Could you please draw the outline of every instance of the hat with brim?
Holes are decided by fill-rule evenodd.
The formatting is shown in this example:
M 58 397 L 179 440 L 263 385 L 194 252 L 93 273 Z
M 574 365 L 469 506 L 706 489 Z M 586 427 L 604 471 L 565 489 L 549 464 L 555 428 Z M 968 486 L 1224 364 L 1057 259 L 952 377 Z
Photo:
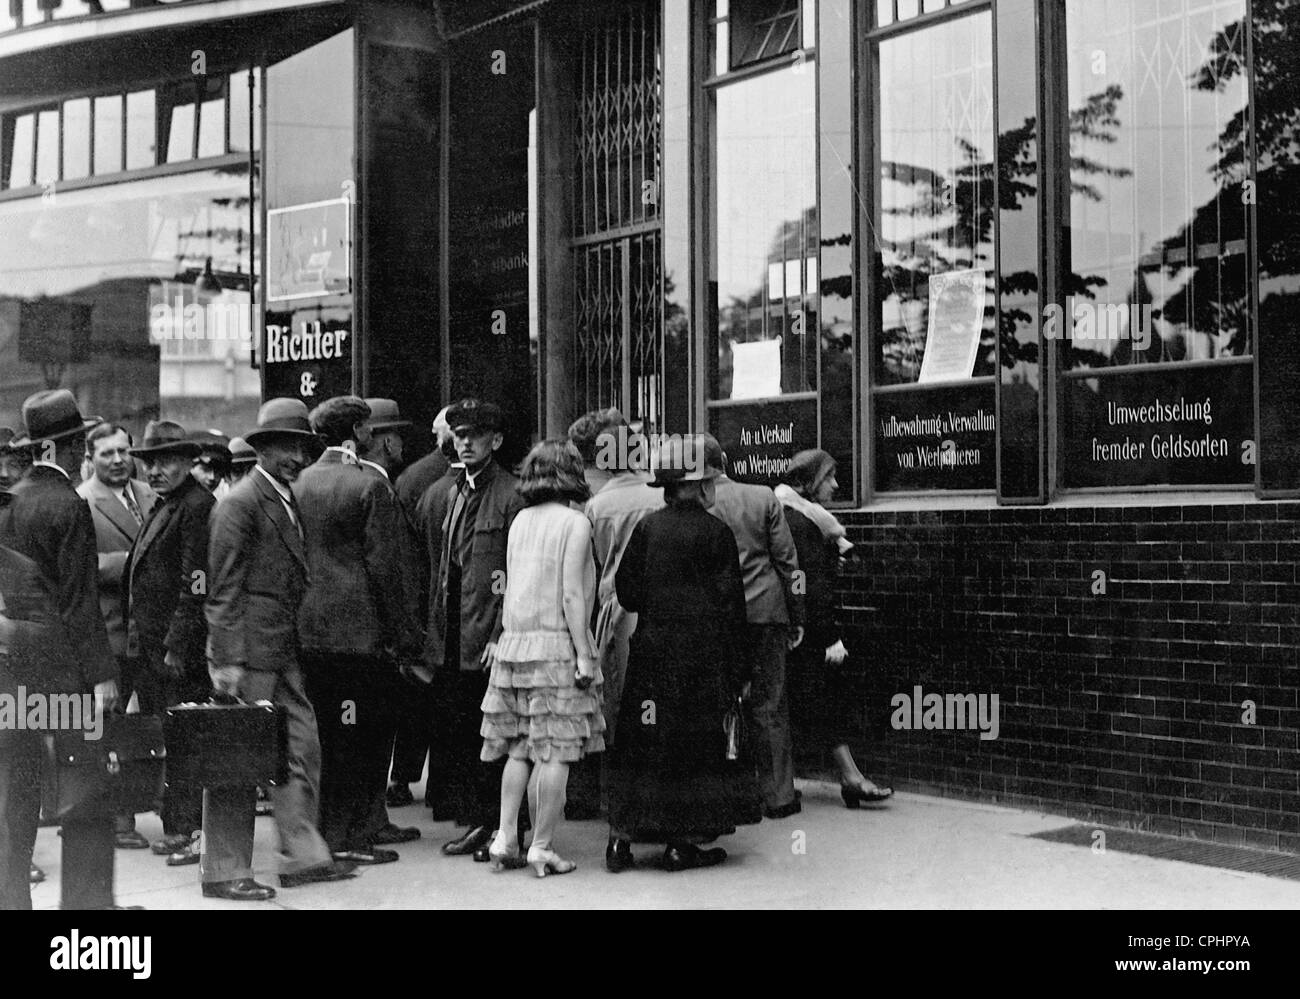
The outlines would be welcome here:
M 8 427 L 0 427 L 0 455 L 21 452 L 26 452 L 25 448 L 15 447 L 13 443 L 17 435 L 13 429 Z
M 403 419 L 400 415 L 398 404 L 395 400 L 383 398 L 369 398 L 364 400 L 371 410 L 371 416 L 365 423 L 373 433 L 404 430 L 413 427 L 412 421 Z
M 231 439 L 230 445 L 231 461 L 234 466 L 250 465 L 256 463 L 257 459 L 256 451 L 241 437 L 236 437 Z
M 213 430 L 203 430 L 191 434 L 190 439 L 198 445 L 199 449 L 197 460 L 206 465 L 220 465 L 229 466 L 231 462 L 231 453 L 229 447 L 229 438 L 220 432 Z
M 705 459 L 705 443 L 699 435 L 685 437 L 675 436 L 666 438 L 662 443 L 658 452 L 652 456 L 651 468 L 653 479 L 647 484 L 653 487 L 663 487 L 674 483 L 711 480 L 721 475 L 719 470 L 708 465 Z
M 300 400 L 286 397 L 269 400 L 259 410 L 257 428 L 244 435 L 245 441 L 254 448 L 281 439 L 292 439 L 302 443 L 318 440 L 317 436 L 311 429 L 306 405 Z
M 131 449 L 127 452 L 133 457 L 142 458 L 175 455 L 193 458 L 200 454 L 200 446 L 189 438 L 181 425 L 171 421 L 150 421 L 146 426 L 143 439 L 140 447 Z
M 23 403 L 22 412 L 26 435 L 11 442 L 11 447 L 29 447 L 40 442 L 58 440 L 87 432 L 101 422 L 98 418 L 86 419 L 82 417 L 73 394 L 67 389 L 42 390 L 28 397 Z

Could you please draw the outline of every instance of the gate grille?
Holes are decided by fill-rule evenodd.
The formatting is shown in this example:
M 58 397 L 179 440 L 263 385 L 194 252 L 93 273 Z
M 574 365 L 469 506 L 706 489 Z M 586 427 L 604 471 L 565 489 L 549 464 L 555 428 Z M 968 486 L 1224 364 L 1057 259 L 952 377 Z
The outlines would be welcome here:
M 582 33 L 576 77 L 572 262 L 574 281 L 576 354 L 574 370 L 574 402 L 584 410 L 615 405 L 631 420 L 643 420 L 647 430 L 656 430 L 661 410 L 663 305 L 660 203 L 660 132 L 662 115 L 659 4 L 637 0 Z

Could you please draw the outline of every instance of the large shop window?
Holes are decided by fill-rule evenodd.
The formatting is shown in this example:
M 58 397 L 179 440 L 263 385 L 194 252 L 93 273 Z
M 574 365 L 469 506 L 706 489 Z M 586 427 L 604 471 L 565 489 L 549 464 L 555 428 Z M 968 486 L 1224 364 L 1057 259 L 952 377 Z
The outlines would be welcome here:
M 23 398 L 42 388 L 70 388 L 84 411 L 127 424 L 138 436 L 147 420 L 164 417 L 190 428 L 219 427 L 239 432 L 254 424 L 261 391 L 257 372 L 249 363 L 254 318 L 251 276 L 255 270 L 247 164 L 140 180 L 0 203 L 0 362 L 0 424 L 17 426 Z
M 706 305 L 713 348 L 710 352 L 711 426 L 728 452 L 733 476 L 774 484 L 795 451 L 817 445 L 818 332 L 819 292 L 818 266 L 816 76 L 811 65 L 795 63 L 720 85 L 711 91 L 712 218 Z
M 995 486 L 995 365 L 994 144 L 991 14 L 985 9 L 969 13 L 958 7 L 951 17 L 873 36 L 870 87 L 874 105 L 875 164 L 872 221 L 872 424 L 874 435 L 874 488 L 881 492 L 936 490 L 992 490 Z M 898 18 L 908 17 L 908 10 L 890 10 Z
M 1125 0 L 1068 0 L 1066 5 L 1069 86 L 1070 206 L 1068 298 L 1057 316 L 1044 316 L 1044 335 L 1062 341 L 1064 363 L 1062 485 L 1075 488 L 1250 483 L 1254 478 L 1253 384 L 1250 244 L 1253 196 L 1248 99 L 1246 0 Z

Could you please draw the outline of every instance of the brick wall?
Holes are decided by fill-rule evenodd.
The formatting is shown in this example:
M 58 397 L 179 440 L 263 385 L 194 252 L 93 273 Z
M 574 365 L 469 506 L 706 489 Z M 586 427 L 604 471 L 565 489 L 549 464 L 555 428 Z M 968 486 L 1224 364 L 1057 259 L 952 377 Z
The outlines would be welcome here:
M 1233 505 L 1015 508 L 877 513 L 856 510 L 842 517 L 864 557 L 841 581 L 851 662 L 847 691 L 864 772 L 893 779 L 897 787 L 1041 808 L 1088 820 L 1228 843 L 1300 853 L 1300 673 L 1296 661 L 1300 638 L 1300 504 L 1244 501 Z M 891 697 L 920 685 L 926 693 L 998 693 L 1000 701 L 1000 737 L 982 742 L 975 731 L 896 731 L 890 726 Z M 825 770 L 830 761 L 801 738 L 804 769 Z M 1256 704 L 1255 724 L 1243 724 L 1243 703 Z M 1106 575 L 1106 593 L 1092 593 L 1097 570 Z

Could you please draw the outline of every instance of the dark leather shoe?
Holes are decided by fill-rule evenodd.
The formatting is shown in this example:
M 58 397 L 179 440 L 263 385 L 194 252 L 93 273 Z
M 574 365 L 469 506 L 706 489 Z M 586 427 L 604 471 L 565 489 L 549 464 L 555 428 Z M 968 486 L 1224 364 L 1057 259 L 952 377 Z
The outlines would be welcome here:
M 153 843 L 150 848 L 152 853 L 159 856 L 168 856 L 178 852 L 190 846 L 192 839 L 191 835 L 179 834 L 164 835 L 160 840 Z
M 396 862 L 399 858 L 399 854 L 395 851 L 371 847 L 345 851 L 337 851 L 332 854 L 335 861 L 344 862 L 349 862 L 356 865 L 370 866 Z
M 386 805 L 391 808 L 402 807 L 413 804 L 415 799 L 407 784 L 399 782 L 395 782 L 389 785 L 385 795 Z
M 233 901 L 266 901 L 276 898 L 276 889 L 260 884 L 250 877 L 230 881 L 203 883 L 202 892 L 204 897 L 217 898 Z
M 606 869 L 612 873 L 618 873 L 635 867 L 635 862 L 629 841 L 621 839 L 611 838 L 608 843 L 605 858 Z
M 373 836 L 371 841 L 373 845 L 395 845 L 409 842 L 420 839 L 421 833 L 417 827 L 399 827 L 394 824 L 390 823 Z
M 771 819 L 782 819 L 801 812 L 801 802 L 797 799 L 787 804 L 773 808 L 764 808 L 763 813 L 766 818 Z
M 150 845 L 147 839 L 137 831 L 133 830 L 115 832 L 114 837 L 115 847 L 121 849 L 149 849 Z
M 308 884 L 330 882 L 356 877 L 356 862 L 334 860 L 329 863 L 315 866 L 301 871 L 279 875 L 281 888 L 301 887 Z
M 490 845 L 476 849 L 472 856 L 473 861 L 477 863 L 485 863 L 489 862 L 491 858 L 490 853 Z
M 672 872 L 714 866 L 726 860 L 727 854 L 723 848 L 714 848 L 702 850 L 692 845 L 670 845 L 665 851 L 663 858 L 664 869 Z
M 478 849 L 487 847 L 491 843 L 492 833 L 486 826 L 476 826 L 460 837 L 443 845 L 440 849 L 444 855 L 453 856 L 471 855 Z
M 201 862 L 201 856 L 195 844 L 187 842 L 183 848 L 172 853 L 166 858 L 166 865 L 170 867 L 187 866 Z

